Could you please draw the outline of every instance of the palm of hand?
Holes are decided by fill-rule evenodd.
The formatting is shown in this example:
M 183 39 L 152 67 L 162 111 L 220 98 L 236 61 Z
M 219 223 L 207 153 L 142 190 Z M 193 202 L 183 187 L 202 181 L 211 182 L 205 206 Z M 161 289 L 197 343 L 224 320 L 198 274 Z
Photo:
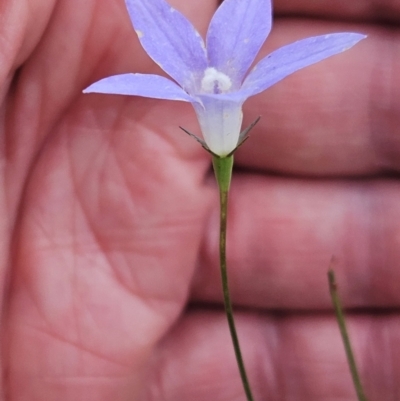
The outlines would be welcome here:
M 189 105 L 115 96 L 83 96 L 80 89 L 102 76 L 132 70 L 144 72 L 154 68 L 136 42 L 122 3 L 59 1 L 56 5 L 44 0 L 36 3 L 25 21 L 23 5 L 17 14 L 15 2 L 4 8 L 5 28 L 8 42 L 0 72 L 0 82 L 4 82 L 2 114 L 2 174 L 4 190 L 1 205 L 3 226 L 2 243 L 3 280 L 8 282 L 4 295 L 3 344 L 4 391 L 8 400 L 102 400 L 243 399 L 222 308 L 207 308 L 201 301 L 221 301 L 217 265 L 217 198 L 209 172 L 209 155 L 177 129 L 179 124 L 189 128 L 195 121 Z M 331 315 L 320 313 L 329 306 L 324 270 L 332 252 L 346 258 L 352 252 L 341 248 L 346 233 L 338 229 L 331 235 L 323 233 L 345 213 L 336 208 L 369 188 L 376 189 L 388 209 L 381 220 L 389 226 L 386 249 L 379 249 L 377 260 L 362 266 L 366 252 L 356 237 L 349 246 L 361 253 L 348 262 L 350 283 L 344 298 L 348 305 L 397 307 L 400 301 L 396 290 L 396 224 L 389 225 L 396 208 L 397 182 L 378 179 L 365 184 L 355 183 L 352 189 L 337 180 L 316 182 L 244 172 L 238 174 L 233 188 L 229 245 L 231 283 L 237 303 L 250 308 L 238 314 L 240 335 L 257 399 L 288 397 L 311 400 L 336 394 L 353 394 L 340 341 Z M 270 110 L 257 130 L 272 129 L 268 140 L 261 132 L 238 156 L 239 165 L 266 170 L 306 174 L 369 174 L 374 171 L 367 161 L 353 165 L 351 149 L 344 148 L 343 164 L 316 158 L 287 157 L 290 138 L 282 139 L 295 117 L 283 124 L 267 93 L 251 102 L 249 110 Z M 400 332 L 395 315 L 367 316 L 352 320 L 357 339 L 370 326 L 368 333 L 389 334 L 369 355 L 361 342 L 356 351 L 368 361 L 379 352 L 389 355 Z M 391 369 L 371 383 L 371 392 L 381 390 L 393 395 L 398 387 L 388 384 L 388 376 L 397 374 L 399 360 L 392 357 Z M 195 2 L 185 6 L 199 27 L 204 29 L 216 4 L 209 0 L 200 15 Z M 381 281 L 367 290 L 356 280 L 366 274 L 370 283 L 376 268 L 381 267 Z M 279 317 L 260 310 L 266 309 L 319 311 L 299 316 L 292 312 Z M 277 25 L 277 32 L 285 39 L 294 33 L 290 25 Z M 361 212 L 353 218 L 356 232 L 367 222 Z M 384 356 L 363 372 L 370 378 L 383 362 Z M 285 102 L 284 84 L 275 91 L 275 96 Z M 183 311 L 189 298 L 201 306 Z M 327 147 L 329 133 L 321 138 L 321 148 Z M 320 115 L 304 123 L 312 125 Z M 311 87 L 304 98 L 319 88 Z M 298 207 L 299 196 L 305 203 Z

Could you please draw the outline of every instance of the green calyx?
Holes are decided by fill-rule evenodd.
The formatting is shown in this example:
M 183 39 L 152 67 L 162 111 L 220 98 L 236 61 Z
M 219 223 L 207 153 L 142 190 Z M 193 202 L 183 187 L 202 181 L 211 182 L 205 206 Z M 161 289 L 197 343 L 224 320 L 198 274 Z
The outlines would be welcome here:
M 221 192 L 228 192 L 229 190 L 232 174 L 233 163 L 234 159 L 233 154 L 225 157 L 213 156 L 212 161 L 215 174 L 219 187 Z

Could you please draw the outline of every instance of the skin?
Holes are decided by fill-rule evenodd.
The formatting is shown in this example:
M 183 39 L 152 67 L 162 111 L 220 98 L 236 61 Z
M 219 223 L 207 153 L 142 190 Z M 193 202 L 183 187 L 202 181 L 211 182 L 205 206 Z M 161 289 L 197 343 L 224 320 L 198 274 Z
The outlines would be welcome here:
M 107 401 L 244 400 L 222 305 L 218 266 L 218 196 L 207 152 L 177 128 L 181 125 L 198 134 L 195 115 L 189 104 L 130 97 L 81 94 L 82 89 L 102 77 L 123 72 L 161 73 L 142 50 L 133 31 L 122 1 L 92 0 L 7 0 L 0 2 L 0 219 L 0 258 L 2 290 L 2 399 L 9 401 Z M 391 401 L 400 399 L 400 180 L 400 144 L 399 140 L 400 112 L 400 7 L 397 1 L 314 2 L 308 1 L 275 1 L 276 22 L 262 54 L 297 39 L 330 32 L 353 31 L 369 34 L 368 38 L 349 51 L 293 75 L 245 104 L 245 126 L 261 114 L 261 121 L 238 153 L 230 201 L 228 245 L 228 266 L 240 340 L 256 400 L 340 401 L 355 400 L 341 340 L 331 309 L 326 274 L 332 255 L 336 258 L 335 266 L 356 356 L 369 399 Z M 215 0 L 176 0 L 170 3 L 182 11 L 203 34 L 217 5 Z

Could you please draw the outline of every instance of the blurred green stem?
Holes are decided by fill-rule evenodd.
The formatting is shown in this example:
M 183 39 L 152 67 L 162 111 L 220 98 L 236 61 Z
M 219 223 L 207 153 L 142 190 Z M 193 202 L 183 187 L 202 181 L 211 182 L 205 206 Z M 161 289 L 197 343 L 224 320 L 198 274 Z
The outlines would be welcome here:
M 329 286 L 331 297 L 339 327 L 344 345 L 348 363 L 352 377 L 353 382 L 358 399 L 358 401 L 367 401 L 359 375 L 356 363 L 352 349 L 350 340 L 347 329 L 344 315 L 343 310 L 340 299 L 338 293 L 338 287 L 336 281 L 334 270 L 331 267 L 328 272 Z

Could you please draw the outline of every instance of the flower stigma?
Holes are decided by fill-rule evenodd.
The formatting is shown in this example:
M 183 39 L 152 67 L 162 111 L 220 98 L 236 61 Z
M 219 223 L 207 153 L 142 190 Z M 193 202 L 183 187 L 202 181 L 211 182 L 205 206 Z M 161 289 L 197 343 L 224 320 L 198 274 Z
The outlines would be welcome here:
M 232 85 L 232 81 L 227 75 L 219 71 L 213 67 L 208 67 L 205 71 L 201 83 L 201 87 L 203 91 L 209 93 L 218 94 L 226 92 L 230 89 Z

